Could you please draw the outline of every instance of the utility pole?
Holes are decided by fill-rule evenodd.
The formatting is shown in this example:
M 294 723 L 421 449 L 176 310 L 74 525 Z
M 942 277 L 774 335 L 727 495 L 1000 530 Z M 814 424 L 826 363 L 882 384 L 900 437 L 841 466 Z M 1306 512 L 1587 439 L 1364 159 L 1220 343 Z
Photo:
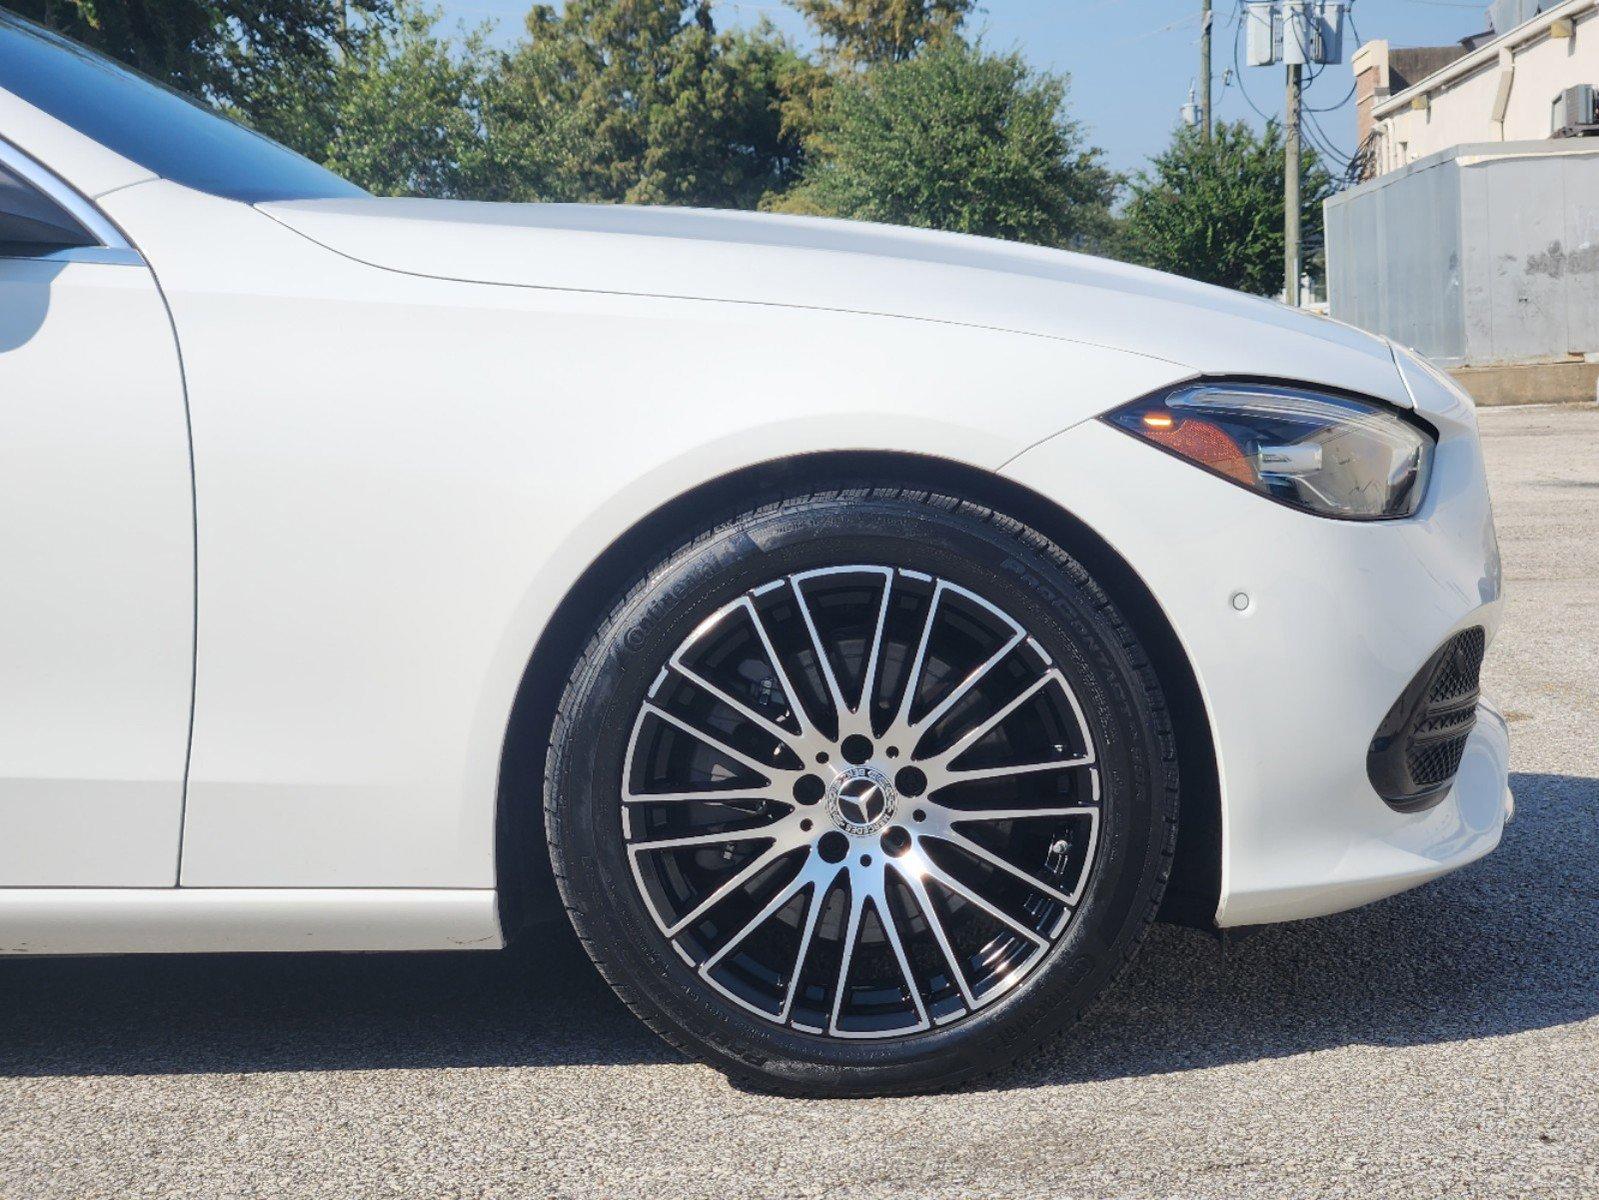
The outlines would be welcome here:
M 1202 139 L 1207 142 L 1211 139 L 1212 117 L 1212 0 L 1202 0 L 1201 49 L 1199 115 Z
M 1286 68 L 1284 172 L 1284 301 L 1297 308 L 1301 299 L 1300 279 L 1303 254 L 1301 232 L 1301 137 L 1303 65 L 1342 62 L 1342 29 L 1344 14 L 1353 0 L 1251 0 L 1243 6 L 1249 66 L 1267 66 L 1282 62 Z
M 1301 163 L 1300 137 L 1302 66 L 1296 62 L 1287 64 L 1285 108 L 1285 302 L 1296 309 L 1300 303 L 1301 237 L 1300 169 Z

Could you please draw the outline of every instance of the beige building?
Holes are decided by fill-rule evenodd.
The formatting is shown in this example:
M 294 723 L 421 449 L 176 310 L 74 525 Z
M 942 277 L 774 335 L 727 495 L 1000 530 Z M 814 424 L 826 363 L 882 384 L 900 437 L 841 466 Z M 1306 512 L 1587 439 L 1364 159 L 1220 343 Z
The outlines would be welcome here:
M 1465 45 L 1397 49 L 1381 39 L 1364 44 L 1352 58 L 1357 104 L 1357 135 L 1365 154 L 1366 178 L 1387 173 L 1438 152 L 1463 144 L 1549 139 L 1557 128 L 1551 108 L 1567 89 L 1589 84 L 1599 91 L 1599 0 L 1569 0 L 1552 4 L 1509 31 L 1469 39 Z

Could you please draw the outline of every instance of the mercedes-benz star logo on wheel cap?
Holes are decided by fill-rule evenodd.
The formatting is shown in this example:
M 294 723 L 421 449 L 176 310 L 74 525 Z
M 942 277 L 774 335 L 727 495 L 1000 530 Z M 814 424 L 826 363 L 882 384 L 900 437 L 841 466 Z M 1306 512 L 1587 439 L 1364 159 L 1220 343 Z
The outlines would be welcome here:
M 868 777 L 862 776 L 847 781 L 839 790 L 838 800 L 840 811 L 851 822 L 864 825 L 870 823 L 880 816 L 886 806 L 886 800 L 880 787 Z
M 835 823 L 846 832 L 859 836 L 872 833 L 886 824 L 893 812 L 895 797 L 892 786 L 884 775 L 870 767 L 855 767 L 841 774 L 829 789 L 828 809 Z

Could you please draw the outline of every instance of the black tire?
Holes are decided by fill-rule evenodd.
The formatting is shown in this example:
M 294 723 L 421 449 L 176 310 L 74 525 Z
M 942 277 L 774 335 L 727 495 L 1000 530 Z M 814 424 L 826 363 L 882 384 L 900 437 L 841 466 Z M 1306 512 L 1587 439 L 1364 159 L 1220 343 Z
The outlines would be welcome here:
M 600 972 L 637 1016 L 671 1044 L 759 1090 L 821 1097 L 942 1090 L 1001 1067 L 1076 1020 L 1126 967 L 1156 915 L 1173 861 L 1178 815 L 1176 750 L 1165 703 L 1147 653 L 1100 586 L 1070 555 L 1039 533 L 994 510 L 946 496 L 882 486 L 790 496 L 719 523 L 650 566 L 601 621 L 573 669 L 556 716 L 545 778 L 546 829 L 557 883 L 576 930 Z M 711 616 L 760 585 L 809 570 L 858 562 L 885 565 L 883 607 L 905 568 L 968 589 L 1013 617 L 1041 654 L 1039 671 L 1055 665 L 1073 693 L 1095 756 L 1098 809 L 1082 862 L 1080 890 L 1046 949 L 1034 950 L 1025 974 L 994 1000 L 917 1033 L 860 1039 L 803 1031 L 750 1011 L 707 983 L 665 935 L 657 901 L 633 875 L 620 801 L 636 722 L 676 649 Z M 952 988 L 962 969 L 918 976 L 907 951 L 901 953 L 903 1002 L 931 1015 L 934 981 Z M 936 916 L 928 913 L 916 949 L 922 954 Z M 806 975 L 807 943 L 801 940 L 794 974 Z M 1066 840 L 1055 840 L 1063 872 L 1071 850 Z M 852 881 L 838 905 L 857 903 Z M 968 921 L 985 920 L 978 908 L 968 908 Z M 836 987 L 853 1006 L 858 992 Z M 925 602 L 930 627 L 937 597 Z M 909 665 L 901 676 L 920 681 Z

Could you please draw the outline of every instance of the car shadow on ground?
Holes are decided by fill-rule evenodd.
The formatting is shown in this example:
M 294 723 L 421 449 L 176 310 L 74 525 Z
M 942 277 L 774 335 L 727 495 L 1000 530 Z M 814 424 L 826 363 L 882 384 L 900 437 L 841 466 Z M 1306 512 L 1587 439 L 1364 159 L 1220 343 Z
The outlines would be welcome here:
M 1148 1075 L 1271 1058 L 1354 1044 L 1408 1045 L 1496 1036 L 1568 1024 L 1599 1014 L 1599 779 L 1523 773 L 1512 778 L 1520 813 L 1495 855 L 1453 877 L 1357 912 L 1266 930 L 1224 952 L 1208 935 L 1158 926 L 1129 974 L 1081 1026 L 980 1087 L 1012 1088 Z M 505 954 L 189 956 L 0 960 L 0 1076 L 115 1075 L 628 1064 L 680 1061 L 614 999 L 563 925 L 540 926 Z

